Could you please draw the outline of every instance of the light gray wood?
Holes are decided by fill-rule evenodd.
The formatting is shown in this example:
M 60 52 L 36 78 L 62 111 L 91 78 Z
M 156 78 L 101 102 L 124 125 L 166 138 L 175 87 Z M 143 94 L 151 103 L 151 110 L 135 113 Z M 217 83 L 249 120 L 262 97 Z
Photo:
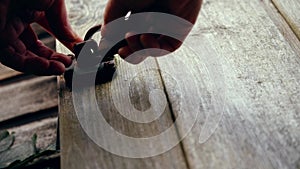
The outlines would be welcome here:
M 119 169 L 146 168 L 174 168 L 183 169 L 187 168 L 180 144 L 169 151 L 159 156 L 144 158 L 128 158 L 115 155 L 101 148 L 90 139 L 84 131 L 79 122 L 74 109 L 75 103 L 72 102 L 72 93 L 63 88 L 64 79 L 60 76 L 59 85 L 61 88 L 59 100 L 60 129 L 61 143 L 61 165 L 63 169 L 88 168 L 110 169 L 111 168 Z M 167 106 L 160 118 L 148 124 L 135 123 L 128 120 L 121 116 L 116 108 L 111 95 L 116 95 L 122 99 L 116 101 L 121 103 L 126 107 L 134 107 L 138 110 L 144 111 L 148 109 L 150 105 L 148 98 L 149 92 L 154 89 L 158 89 L 163 90 L 162 82 L 154 59 L 149 59 L 142 64 L 137 66 L 131 65 L 123 61 L 119 61 L 118 65 L 118 74 L 113 83 L 102 84 L 96 87 L 96 98 L 103 115 L 108 123 L 116 130 L 128 136 L 135 137 L 147 137 L 154 136 L 165 130 L 172 122 L 171 112 Z M 87 29 L 101 22 L 101 10 L 104 9 L 105 1 L 67 1 L 69 15 L 73 28 L 82 36 Z M 92 110 L 95 109 L 88 104 L 94 100 L 91 100 L 92 92 L 91 88 L 88 88 L 81 93 L 82 97 L 75 100 L 84 107 L 88 107 Z M 151 147 L 166 147 L 170 140 L 167 139 L 159 143 L 150 143 L 143 149 L 137 151 L 146 152 L 151 150 Z M 117 149 L 126 149 L 126 144 L 121 143 L 116 140 L 111 140 L 111 146 L 117 147 Z M 90 126 L 90 127 L 101 135 L 97 137 L 105 137 L 107 133 L 101 130 L 101 127 Z M 63 53 L 69 53 L 66 49 L 59 44 L 57 50 Z M 125 87 L 121 84 L 131 85 L 133 87 L 129 88 L 129 93 L 123 93 Z M 93 118 L 93 115 L 85 115 L 92 124 L 98 118 Z M 178 138 L 176 131 L 172 136 L 171 141 Z M 129 101 L 122 98 L 128 94 L 131 96 Z
M 171 56 L 162 57 L 157 59 L 158 67 L 149 73 L 141 71 L 146 67 L 156 66 L 153 60 L 149 59 L 145 62 L 135 67 L 128 65 L 120 69 L 121 73 L 112 83 L 122 84 L 125 77 L 134 72 L 144 72 L 139 75 L 140 81 L 133 85 L 131 101 L 135 106 L 143 109 L 149 106 L 144 93 L 149 93 L 153 86 L 164 87 L 168 97 L 170 108 L 165 111 L 168 116 L 157 122 L 172 125 L 169 114 L 172 113 L 174 117 L 185 116 L 185 122 L 176 121 L 180 138 L 184 136 L 187 130 L 194 121 L 194 112 L 198 113 L 198 120 L 183 142 L 170 151 L 159 156 L 145 159 L 129 159 L 113 155 L 98 147 L 89 138 L 80 126 L 73 106 L 71 93 L 62 88 L 59 103 L 61 128 L 62 158 L 62 168 L 176 168 L 206 169 L 213 168 L 232 169 L 230 168 L 298 169 L 300 165 L 300 100 L 299 43 L 285 22 L 266 1 L 258 1 L 227 0 L 223 1 L 214 0 L 204 2 L 201 15 L 190 36 L 183 47 Z M 154 124 L 145 129 L 141 126 L 136 130 L 137 124 L 133 124 L 115 115 L 116 111 L 109 96 L 113 93 L 123 95 L 124 87 L 117 86 L 113 91 L 109 83 L 96 87 L 96 97 L 106 119 L 114 128 L 132 136 L 150 135 L 162 131 Z M 87 28 L 80 24 L 85 19 L 86 26 L 97 24 L 92 22 L 94 15 L 89 17 L 91 10 L 86 13 L 82 12 L 77 15 L 71 12 L 72 24 L 81 35 Z M 98 7 L 94 2 L 73 1 L 69 11 L 76 9 L 103 9 L 103 5 Z M 84 91 L 84 97 L 80 101 L 84 103 L 91 101 L 91 88 Z M 59 51 L 67 53 L 65 49 L 58 45 Z M 59 83 L 63 87 L 63 79 L 59 79 Z M 186 96 L 185 92 L 194 92 Z M 224 112 L 220 111 L 224 103 Z M 95 7 L 88 7 L 91 3 Z M 210 123 L 205 122 L 208 117 Z M 129 105 L 124 105 L 125 110 Z M 178 146 L 183 146 L 183 150 Z
M 26 124 L 19 126 L 7 129 L 10 133 L 14 133 L 15 138 L 14 145 L 15 146 L 22 144 L 25 142 L 30 141 L 34 134 L 38 135 L 37 136 L 36 148 L 41 149 L 39 150 L 44 150 L 50 146 L 56 143 L 57 133 L 57 126 L 58 118 L 56 117 L 51 117 L 45 119 Z
M 286 21 L 284 17 L 280 14 L 278 10 L 271 0 L 265 0 L 261 3 L 264 8 L 268 14 L 270 18 L 280 31 L 282 35 L 283 35 L 285 39 L 291 46 L 298 56 L 300 56 L 300 42 L 297 36 L 289 25 Z
M 179 169 L 186 168 L 180 145 L 178 145 L 170 151 L 164 154 L 159 156 L 141 159 L 131 159 L 114 155 L 104 150 L 94 143 L 84 132 L 75 114 L 73 106 L 71 93 L 67 91 L 63 91 L 59 101 L 60 115 L 60 126 L 62 162 L 62 168 L 123 168 L 177 168 Z M 169 126 L 172 122 L 169 109 L 167 108 L 159 119 L 147 125 L 137 124 L 128 120 L 121 116 L 114 106 L 113 100 L 110 99 L 112 93 L 122 93 L 123 86 L 119 85 L 116 90 L 112 90 L 109 83 L 97 87 L 96 90 L 97 103 L 98 103 L 102 113 L 106 120 L 115 130 L 132 137 L 150 137 L 158 134 Z M 158 72 L 143 72 L 139 75 L 136 84 L 130 94 L 134 97 L 131 101 L 136 107 L 138 109 L 147 109 L 149 103 L 145 102 L 148 92 L 153 88 L 162 88 L 162 85 L 158 77 Z M 128 65 L 120 70 L 120 67 L 118 68 L 122 74 L 115 79 L 116 83 L 120 83 L 125 80 L 124 76 L 131 74 L 135 71 L 139 72 L 145 66 L 153 65 L 154 64 L 153 60 L 150 60 L 137 67 L 130 66 Z M 85 106 L 92 102 L 90 97 L 92 94 L 89 88 L 81 94 L 83 95 L 81 100 L 77 100 L 79 104 L 81 102 Z M 110 144 L 121 149 L 126 149 L 127 144 L 123 144 L 117 140 L 111 140 Z M 94 129 L 104 137 L 108 134 L 101 130 L 101 126 L 95 124 Z M 96 123 L 93 114 L 84 115 L 92 125 Z M 159 147 L 163 147 L 168 144 L 170 140 L 166 139 L 164 142 L 160 142 Z M 158 145 L 153 145 L 149 144 L 145 148 L 139 151 L 147 151 L 151 147 L 157 147 Z M 124 104 L 124 108 L 130 106 Z M 178 136 L 175 132 L 173 136 Z
M 300 10 L 299 12 L 300 6 L 300 1 L 296 0 L 272 0 L 272 1 L 278 9 L 283 16 L 287 21 L 292 28 L 294 30 L 300 40 Z
M 0 166 L 4 167 L 9 165 L 17 160 L 23 160 L 33 155 L 38 151 L 40 152 L 47 149 L 51 149 L 51 147 L 55 147 L 56 139 L 56 133 L 57 117 L 49 118 L 27 124 L 22 125 L 17 127 L 7 129 L 11 136 L 5 138 L 8 144 L 8 147 L 3 147 L 3 143 L 1 148 L 5 148 L 4 151 L 0 151 Z M 53 157 L 51 156 L 49 157 L 40 158 L 34 160 L 35 162 L 39 160 L 41 161 Z M 35 143 L 32 139 L 35 134 L 37 138 Z M 5 142 L 2 139 L 1 143 Z
M 16 76 L 21 74 L 22 73 L 13 70 L 5 66 L 0 63 L 0 81 L 3 80 Z
M 57 96 L 57 85 L 55 77 L 40 77 L 21 81 L 20 82 L 2 86 L 0 86 L 0 108 L 1 106 L 0 115 L 0 121 L 7 120 L 25 114 L 32 113 L 51 108 L 56 107 L 58 103 Z
M 300 165 L 300 94 L 300 88 L 299 56 L 289 43 L 294 40 L 286 40 L 289 36 L 284 36 L 280 30 L 285 27 L 278 28 L 263 7 L 261 1 L 228 0 L 224 1 L 213 0 L 204 2 L 201 15 L 196 26 L 191 34 L 192 40 L 187 39 L 187 47 L 182 47 L 175 55 L 184 65 L 189 65 L 190 71 L 196 75 L 194 77 L 198 84 L 199 94 L 194 96 L 194 100 L 199 100 L 200 107 L 199 111 L 200 119 L 191 132 L 183 141 L 183 145 L 190 168 L 196 169 L 219 168 L 225 169 L 238 168 L 249 169 L 254 168 L 298 169 Z M 222 65 L 224 81 L 225 96 L 224 105 L 224 113 L 218 127 L 210 138 L 206 142 L 199 144 L 200 135 L 206 119 L 212 114 L 217 119 L 220 112 L 209 112 L 209 110 L 214 109 L 216 105 L 212 105 L 212 99 L 215 93 L 220 93 L 219 89 L 210 85 L 223 82 L 221 77 L 218 81 L 214 81 L 214 77 L 220 75 L 205 69 L 211 67 L 216 70 L 218 63 Z M 178 77 L 175 73 L 180 66 L 175 59 L 165 57 L 157 59 L 162 72 L 168 72 L 176 79 L 185 79 L 184 75 Z M 199 45 L 196 49 L 214 48 L 217 55 L 217 59 L 214 64 L 205 64 L 212 54 L 203 49 L 199 54 L 193 48 L 193 44 Z M 181 130 L 185 129 L 186 124 L 179 124 L 179 135 L 185 134 Z M 168 94 L 177 89 L 165 84 Z M 177 101 L 170 99 L 171 103 Z M 165 75 L 162 73 L 163 79 Z

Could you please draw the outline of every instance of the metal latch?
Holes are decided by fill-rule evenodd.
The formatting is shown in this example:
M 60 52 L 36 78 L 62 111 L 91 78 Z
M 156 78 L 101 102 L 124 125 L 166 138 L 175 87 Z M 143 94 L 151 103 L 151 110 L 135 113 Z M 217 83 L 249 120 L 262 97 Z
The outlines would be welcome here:
M 97 25 L 89 29 L 84 38 L 84 41 L 75 45 L 74 48 L 73 62 L 71 66 L 67 69 L 64 75 L 66 87 L 72 90 L 72 80 L 74 75 L 76 74 L 76 77 L 81 79 L 79 82 L 83 84 L 75 84 L 81 87 L 85 87 L 85 81 L 93 75 L 94 77 L 96 69 L 96 77 L 97 78 L 93 77 L 95 80 L 95 84 L 102 84 L 108 82 L 112 80 L 116 70 L 116 65 L 114 59 L 114 55 L 118 53 L 118 51 L 121 47 L 126 45 L 126 41 L 124 39 L 115 45 L 105 53 L 101 49 L 101 44 L 105 44 L 105 39 L 101 39 L 99 46 L 96 41 L 92 39 L 93 35 L 101 29 L 101 25 Z

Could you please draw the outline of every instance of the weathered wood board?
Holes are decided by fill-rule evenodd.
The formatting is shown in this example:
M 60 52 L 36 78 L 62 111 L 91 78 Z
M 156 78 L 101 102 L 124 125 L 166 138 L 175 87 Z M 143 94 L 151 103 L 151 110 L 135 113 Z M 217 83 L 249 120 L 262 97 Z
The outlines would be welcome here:
M 16 76 L 21 74 L 22 73 L 13 70 L 1 64 L 0 65 L 0 81 L 3 80 Z
M 118 156 L 110 153 L 101 148 L 92 141 L 85 133 L 80 125 L 72 103 L 72 94 L 67 90 L 62 90 L 59 99 L 61 147 L 61 161 L 62 168 L 108 168 L 132 169 L 133 168 L 175 168 L 182 169 L 187 168 L 180 144 L 168 152 L 159 156 L 142 159 L 132 159 Z M 115 80 L 116 84 L 113 90 L 109 83 L 96 87 L 96 93 L 97 101 L 106 120 L 112 126 L 118 131 L 127 135 L 134 137 L 141 137 L 154 136 L 168 127 L 172 122 L 171 113 L 167 106 L 161 118 L 147 125 L 137 124 L 129 121 L 120 115 L 114 106 L 113 100 L 110 97 L 111 93 L 119 94 L 122 98 L 124 86 L 120 85 L 126 83 L 126 79 L 130 79 L 130 77 L 138 72 L 142 72 L 137 75 L 133 87 L 128 94 L 132 96 L 131 102 L 136 109 L 143 110 L 149 108 L 148 95 L 151 90 L 157 88 L 163 90 L 162 82 L 154 59 L 150 59 L 138 66 L 127 64 L 123 61 L 118 69 L 119 72 Z M 104 9 L 105 2 L 93 1 L 86 2 L 82 1 L 69 1 L 68 4 L 71 22 L 77 32 L 82 36 L 87 29 L 101 22 L 101 9 Z M 83 103 L 83 105 L 89 105 L 92 90 L 88 89 L 83 92 L 83 97 L 78 101 Z M 68 51 L 63 47 L 58 44 L 57 49 L 59 52 L 68 53 Z M 159 146 L 163 147 L 167 145 L 170 140 L 165 140 L 165 142 L 161 142 Z M 112 146 L 120 147 L 121 150 L 123 145 L 112 142 Z M 89 121 L 95 121 L 91 115 Z M 147 67 L 149 71 L 142 71 Z M 173 136 L 177 137 L 177 133 L 173 133 Z M 157 146 L 149 144 L 148 146 L 151 147 Z M 95 13 L 90 13 L 93 11 L 98 11 Z M 59 83 L 63 82 L 62 78 Z M 122 99 L 118 101 L 124 102 Z M 148 151 L 146 149 L 140 151 Z M 78 161 L 81 161 L 79 165 Z
M 132 159 L 118 156 L 110 153 L 101 148 L 92 141 L 85 133 L 80 125 L 71 101 L 72 99 L 72 94 L 67 91 L 63 91 L 59 101 L 60 121 L 61 149 L 62 157 L 61 155 L 62 168 L 84 168 L 88 167 L 97 168 L 125 168 L 129 169 L 134 168 L 175 168 L 182 169 L 187 168 L 183 157 L 183 153 L 179 145 L 174 148 L 169 152 L 162 155 L 150 158 L 140 159 Z M 113 101 L 110 97 L 111 93 L 122 93 L 123 85 L 118 85 L 114 91 L 108 83 L 97 87 L 96 92 L 97 101 L 103 115 L 108 123 L 117 131 L 132 137 L 147 137 L 156 135 L 168 127 L 172 122 L 171 115 L 168 107 L 163 114 L 158 120 L 146 125 L 132 123 L 120 115 L 114 106 Z M 137 80 L 142 84 L 137 84 L 132 90 L 130 94 L 136 99 L 130 100 L 137 108 L 144 109 L 148 107 L 149 103 L 145 102 L 147 94 L 152 88 L 162 88 L 162 85 L 158 77 L 159 76 L 158 72 L 145 72 L 140 74 Z M 134 70 L 137 71 L 154 64 L 154 60 L 148 60 L 147 62 L 137 67 L 127 65 L 120 70 L 122 78 L 115 79 L 118 83 L 122 83 L 128 75 L 133 74 Z M 82 100 L 76 100 L 86 106 L 88 106 L 92 101 L 90 97 L 93 93 L 89 89 L 83 92 Z M 118 140 L 111 140 L 111 145 L 118 147 L 125 150 L 127 145 L 118 144 Z M 100 128 L 99 125 L 95 125 L 95 130 L 105 137 L 107 133 Z M 97 119 L 92 115 L 85 115 L 91 123 L 90 124 L 96 123 Z M 170 140 L 165 140 L 165 142 L 161 142 L 161 147 L 166 146 Z M 148 147 L 153 147 L 158 146 L 149 144 Z M 139 150 L 142 151 L 148 151 L 147 148 Z M 77 164 L 78 160 L 82 160 L 80 164 Z M 173 135 L 178 136 L 175 132 Z M 79 113 L 84 113 L 80 111 Z
M 272 1 L 278 9 L 283 16 L 287 21 L 288 23 L 297 35 L 300 40 L 300 10 L 299 12 L 300 6 L 300 1 L 298 0 L 272 0 Z
M 261 168 L 268 169 L 298 169 L 300 165 L 300 74 L 299 42 L 293 32 L 276 11 L 274 7 L 264 1 L 225 0 L 225 1 L 212 0 L 204 2 L 199 19 L 185 45 L 173 55 L 159 58 L 154 61 L 152 57 L 139 65 L 134 66 L 121 62 L 122 66 L 118 68 L 119 74 L 113 82 L 102 85 L 96 87 L 96 98 L 103 115 L 108 123 L 115 129 L 129 136 L 150 136 L 161 132 L 173 123 L 174 118 L 183 115 L 189 123 L 176 122 L 179 137 L 183 137 L 188 133 L 184 140 L 173 149 L 161 155 L 149 158 L 134 159 L 117 156 L 100 148 L 89 138 L 80 125 L 74 109 L 72 93 L 61 87 L 59 102 L 62 158 L 62 168 L 179 168 L 202 169 L 214 168 L 235 169 Z M 149 107 L 148 95 L 155 87 L 164 90 L 169 104 L 162 117 L 147 126 L 133 123 L 119 115 L 112 98 L 112 93 L 123 97 L 126 86 L 121 86 L 131 79 L 131 74 L 138 74 L 136 80 L 132 83 L 126 83 L 131 86 L 130 95 L 130 101 L 138 109 L 144 110 Z M 81 35 L 90 27 L 101 22 L 101 15 L 105 2 L 101 3 L 92 1 L 72 1 L 68 3 L 71 22 L 77 32 Z M 88 106 L 91 101 L 92 88 L 84 90 L 82 99 L 74 100 Z M 126 100 L 119 99 L 125 109 L 129 107 Z M 61 52 L 69 52 L 59 44 L 56 48 Z M 161 147 L 173 141 L 162 141 L 157 147 Z M 194 113 L 198 113 L 198 120 L 194 126 Z M 95 120 L 94 116 L 86 118 L 91 122 Z M 193 125 L 190 133 L 186 132 L 190 125 Z M 64 80 L 60 78 L 58 83 L 62 86 Z M 120 149 L 127 145 L 117 144 Z M 186 96 L 185 92 L 194 92 Z
M 29 79 L 21 81 L 20 82 L 2 86 L 0 84 L 0 102 L 1 112 L 0 121 L 7 120 L 25 114 L 32 113 L 51 108 L 56 107 L 58 102 L 57 95 L 57 85 L 55 77 L 39 77 L 37 78 Z
M 56 143 L 57 125 L 57 117 L 51 117 L 42 120 L 19 126 L 7 129 L 10 133 L 14 133 L 15 138 L 14 145 L 18 145 L 22 144 L 27 141 L 31 141 L 32 138 L 35 133 L 37 136 L 36 148 L 43 150 L 47 148 L 51 145 Z
M 300 42 L 297 36 L 291 28 L 289 24 L 287 23 L 285 19 L 282 15 L 277 9 L 276 7 L 271 0 L 263 0 L 261 4 L 264 8 L 268 14 L 270 18 L 279 30 L 284 37 L 286 41 L 290 44 L 294 51 L 299 55 L 300 55 Z
M 218 55 L 218 61 L 222 64 L 226 87 L 226 96 L 224 114 L 219 127 L 208 141 L 202 144 L 198 144 L 201 125 L 195 128 L 190 137 L 186 138 L 183 142 L 189 164 L 193 168 L 289 168 L 298 169 L 300 161 L 300 149 L 299 145 L 300 139 L 300 113 L 300 89 L 299 54 L 295 52 L 265 11 L 260 1 L 227 0 L 229 1 L 211 1 L 204 3 L 201 16 L 194 32 L 195 36 L 201 32 L 214 47 Z M 197 61 L 195 57 L 189 57 L 186 50 L 180 57 L 184 57 L 183 62 L 189 65 L 200 65 L 204 60 Z M 169 68 L 173 64 L 171 59 L 163 58 L 158 60 L 161 68 L 165 67 Z
M 0 112 L 0 122 L 18 117 L 29 113 L 33 113 L 55 107 L 57 107 L 57 87 L 55 77 L 36 77 L 18 72 L 0 64 L 0 95 L 1 93 L 0 104 L 1 109 Z M 47 46 L 54 49 L 55 40 L 39 26 L 36 24 L 32 24 L 33 29 L 36 33 L 40 40 Z M 6 126 L 0 126 L 3 128 Z
M 0 165 L 2 169 L 14 162 L 18 160 L 22 161 L 23 160 L 37 153 L 36 151 L 40 152 L 46 150 L 52 149 L 52 147 L 55 147 L 57 130 L 57 117 L 49 118 L 23 125 L 7 129 L 10 135 L 2 138 L 0 146 Z M 36 136 L 36 141 L 32 138 Z M 40 156 L 40 165 L 42 161 Z M 34 160 L 34 162 L 37 163 L 37 159 Z M 4 133 L 6 131 L 0 131 L 0 132 Z M 43 157 L 46 159 L 48 158 Z

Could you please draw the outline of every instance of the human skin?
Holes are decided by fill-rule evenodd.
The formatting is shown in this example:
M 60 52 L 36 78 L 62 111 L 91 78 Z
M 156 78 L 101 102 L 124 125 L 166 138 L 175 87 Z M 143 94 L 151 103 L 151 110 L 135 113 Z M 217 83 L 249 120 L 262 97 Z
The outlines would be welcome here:
M 36 35 L 31 28 L 30 23 L 37 22 L 53 35 L 67 47 L 72 51 L 74 44 L 83 41 L 72 29 L 67 19 L 67 15 L 64 0 L 0 0 L 0 62 L 5 65 L 19 71 L 39 75 L 61 75 L 72 62 L 71 58 L 63 54 L 58 53 L 46 47 L 43 43 L 38 40 Z M 153 0 L 109 0 L 106 7 L 104 15 L 104 25 L 101 31 L 104 36 L 114 32 L 105 29 L 106 24 L 118 18 L 125 16 L 128 11 L 133 11 L 133 13 L 141 12 L 158 11 L 174 15 L 182 18 L 194 24 L 197 18 L 202 2 L 202 0 L 185 0 L 177 1 L 167 0 L 163 1 Z M 131 36 L 133 32 L 129 32 L 124 35 L 127 44 L 117 51 L 121 57 L 125 58 L 135 52 L 143 49 L 152 48 L 157 48 L 172 52 L 179 48 L 183 42 L 163 35 L 146 34 Z M 181 33 L 185 38 L 191 30 L 180 26 L 175 30 Z M 162 55 L 157 53 L 149 53 L 149 55 L 156 56 Z
M 105 29 L 107 24 L 112 21 L 126 15 L 128 11 L 132 11 L 133 13 L 144 12 L 161 12 L 177 16 L 182 18 L 188 21 L 193 24 L 195 23 L 201 7 L 202 0 L 182 0 L 178 1 L 170 0 L 141 0 L 109 0 L 104 13 L 104 26 L 102 30 L 102 34 L 104 37 L 114 33 L 113 32 Z M 137 51 L 144 49 L 151 48 L 156 48 L 171 52 L 175 51 L 177 49 L 181 46 L 183 39 L 187 36 L 191 29 L 183 27 L 182 25 L 177 25 L 179 26 L 169 28 L 175 30 L 182 34 L 182 40 L 178 40 L 162 35 L 147 34 L 135 35 L 133 36 L 134 32 L 129 32 L 123 36 L 126 39 L 127 45 L 119 49 L 118 54 L 123 58 L 125 58 Z M 159 56 L 161 55 L 155 52 L 153 53 L 147 53 L 148 55 L 155 56 Z
M 68 67 L 72 61 L 70 57 L 56 52 L 50 49 L 37 39 L 36 35 L 31 28 L 30 23 L 37 22 L 52 34 L 66 46 L 70 49 L 72 49 L 74 44 L 83 40 L 73 32 L 67 20 L 67 15 L 64 0 L 0 0 L 0 62 L 5 65 L 19 71 L 39 75 L 60 75 L 65 71 L 65 67 Z

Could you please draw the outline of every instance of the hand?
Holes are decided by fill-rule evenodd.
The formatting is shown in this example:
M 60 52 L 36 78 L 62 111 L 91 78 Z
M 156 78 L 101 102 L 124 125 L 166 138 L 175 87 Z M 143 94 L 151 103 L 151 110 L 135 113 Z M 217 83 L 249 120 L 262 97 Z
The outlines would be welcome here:
M 108 37 L 111 35 L 113 35 L 116 30 L 108 29 L 107 24 L 112 21 L 121 17 L 124 17 L 130 10 L 134 13 L 145 12 L 161 12 L 166 13 L 180 17 L 188 21 L 193 24 L 195 23 L 203 0 L 183 0 L 179 1 L 169 0 L 162 1 L 156 0 L 145 0 L 141 1 L 135 0 L 109 0 L 105 10 L 104 17 L 104 25 L 101 31 L 104 38 Z M 186 28 L 184 25 L 173 25 L 167 29 L 174 30 L 183 36 L 180 39 L 180 40 L 172 38 L 168 36 L 163 35 L 151 34 L 132 35 L 135 31 L 125 33 L 124 37 L 127 43 L 128 44 L 118 50 L 118 54 L 123 58 L 125 58 L 137 51 L 145 49 L 154 48 L 162 49 L 167 51 L 172 52 L 179 48 L 181 46 L 182 42 L 191 30 L 191 27 Z M 144 55 L 158 56 L 165 55 L 165 52 L 161 53 L 157 53 L 157 50 L 151 53 L 145 53 Z M 139 53 L 141 58 L 146 57 Z M 146 24 L 146 20 L 145 23 L 137 23 L 142 25 Z M 119 29 L 122 29 L 122 25 L 120 25 Z M 166 23 L 166 27 L 169 25 Z
M 81 40 L 72 30 L 68 23 L 64 0 L 0 0 L 0 62 L 5 65 L 19 71 L 39 75 L 60 75 L 65 71 L 65 67 L 69 66 L 72 61 L 70 57 L 55 52 L 47 47 L 37 39 L 36 35 L 31 28 L 30 23 L 35 22 L 39 23 L 39 24 L 56 37 L 65 45 L 70 49 L 73 47 L 74 43 L 80 42 Z

